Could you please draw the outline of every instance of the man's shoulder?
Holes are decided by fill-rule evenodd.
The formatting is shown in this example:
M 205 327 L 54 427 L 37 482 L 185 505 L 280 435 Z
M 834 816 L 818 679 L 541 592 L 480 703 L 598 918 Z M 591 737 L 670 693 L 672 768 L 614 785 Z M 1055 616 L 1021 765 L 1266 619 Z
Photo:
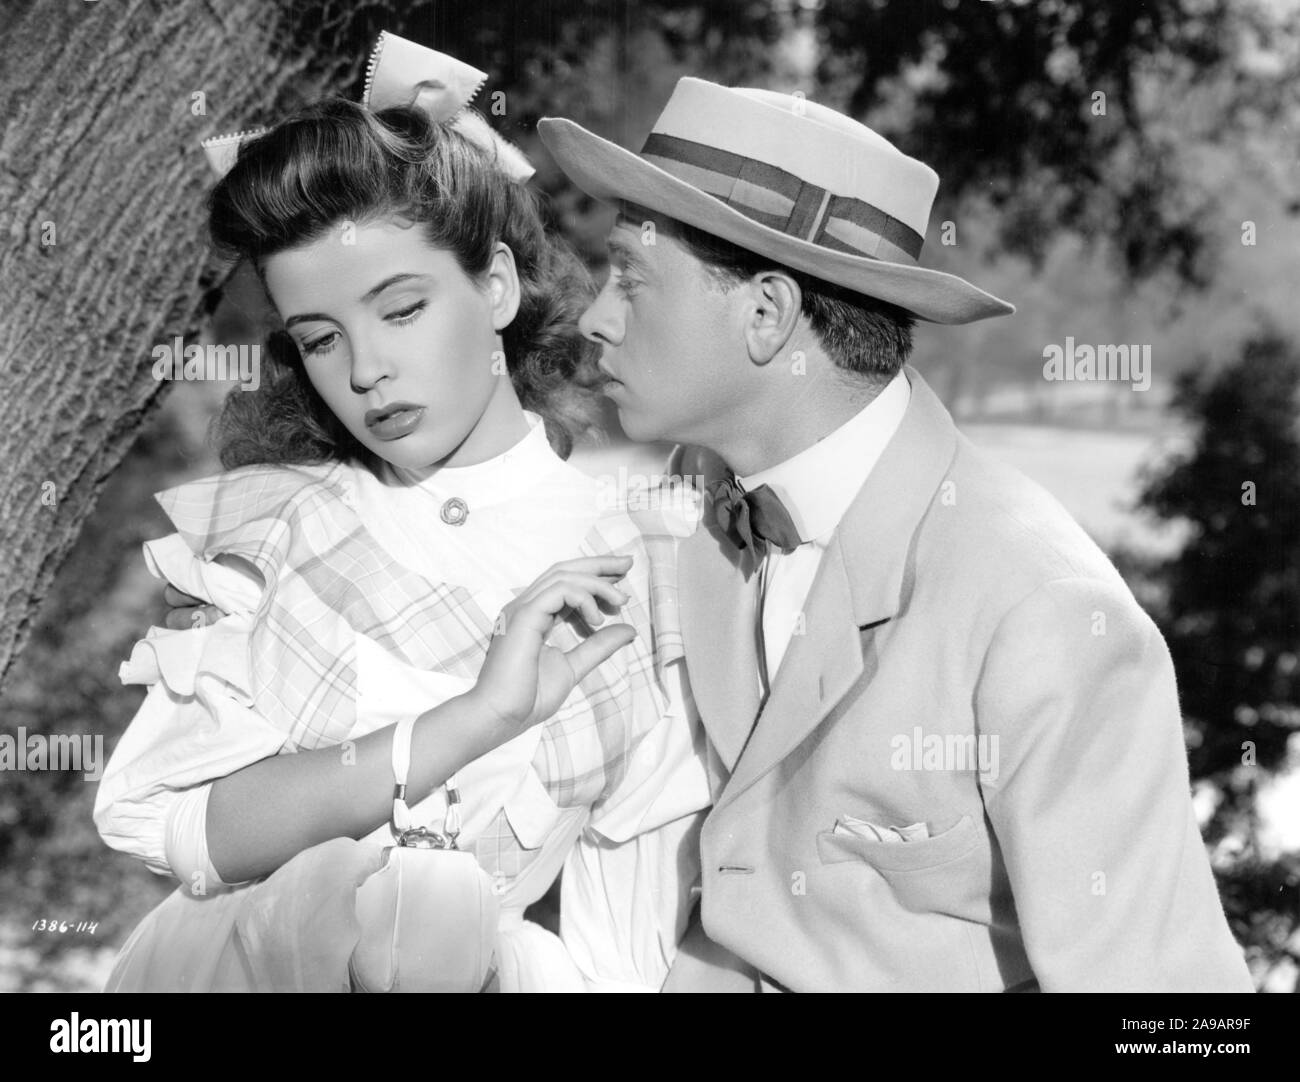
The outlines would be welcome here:
M 959 433 L 953 462 L 918 529 L 916 548 L 919 574 L 947 570 L 947 576 L 995 591 L 1010 601 L 1030 593 L 1046 583 L 1061 579 L 1092 580 L 1104 591 L 1128 590 L 1109 558 L 1057 498 L 1021 472 L 987 454 Z
M 997 641 L 1021 672 L 1026 666 L 1063 680 L 1083 641 L 1092 657 L 1145 657 L 1141 673 L 1168 672 L 1168 660 L 1156 627 L 1110 559 L 1056 498 L 1021 472 L 994 459 L 960 435 L 952 463 L 912 540 L 907 608 L 940 630 L 936 632 L 977 657 Z M 1050 656 L 1060 659 L 1065 669 L 1034 660 Z M 1088 670 L 1079 667 L 1075 673 L 1081 679 Z

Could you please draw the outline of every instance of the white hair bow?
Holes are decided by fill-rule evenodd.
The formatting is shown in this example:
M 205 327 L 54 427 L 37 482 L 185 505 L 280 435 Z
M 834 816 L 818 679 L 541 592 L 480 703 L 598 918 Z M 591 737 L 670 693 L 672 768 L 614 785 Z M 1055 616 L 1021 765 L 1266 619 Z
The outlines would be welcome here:
M 457 59 L 387 32 L 381 32 L 370 56 L 362 105 L 374 112 L 396 106 L 416 106 L 437 122 L 447 122 L 491 155 L 499 169 L 516 182 L 524 183 L 536 172 L 521 151 L 498 134 L 469 105 L 488 75 Z M 266 132 L 264 127 L 208 138 L 201 143 L 211 169 L 220 178 L 234 165 L 241 144 Z

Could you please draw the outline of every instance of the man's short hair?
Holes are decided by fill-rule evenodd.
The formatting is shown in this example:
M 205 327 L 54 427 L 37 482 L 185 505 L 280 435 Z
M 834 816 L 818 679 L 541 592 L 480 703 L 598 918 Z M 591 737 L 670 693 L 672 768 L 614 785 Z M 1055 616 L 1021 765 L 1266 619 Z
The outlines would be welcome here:
M 854 292 L 783 265 L 686 224 L 674 221 L 671 234 L 685 246 L 726 289 L 766 270 L 777 270 L 790 276 L 799 286 L 802 294 L 801 310 L 835 366 L 875 384 L 887 382 L 901 370 L 912 350 L 912 333 L 916 317 L 898 306 Z

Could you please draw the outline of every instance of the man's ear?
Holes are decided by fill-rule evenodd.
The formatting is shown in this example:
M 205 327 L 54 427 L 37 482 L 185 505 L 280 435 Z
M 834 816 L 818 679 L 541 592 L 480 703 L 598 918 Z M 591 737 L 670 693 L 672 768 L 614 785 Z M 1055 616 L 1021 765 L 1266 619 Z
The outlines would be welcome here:
M 493 326 L 498 333 L 504 330 L 514 319 L 518 311 L 520 300 L 520 286 L 513 252 L 505 243 L 497 242 L 494 246 L 485 277 L 485 283 L 491 302 Z
M 744 333 L 751 361 L 757 365 L 766 365 L 779 354 L 795 331 L 801 313 L 802 297 L 800 287 L 789 274 L 774 269 L 755 274 L 744 287 L 749 291 L 750 306 L 746 319 Z

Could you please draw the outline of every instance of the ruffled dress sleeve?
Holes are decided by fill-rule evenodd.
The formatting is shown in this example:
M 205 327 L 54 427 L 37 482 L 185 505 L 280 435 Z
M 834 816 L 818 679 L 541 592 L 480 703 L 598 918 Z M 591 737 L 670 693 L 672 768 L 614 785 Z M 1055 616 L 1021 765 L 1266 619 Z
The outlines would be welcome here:
M 230 613 L 215 622 L 185 630 L 151 629 L 119 669 L 122 682 L 148 686 L 147 696 L 114 751 L 101 780 L 94 808 L 95 822 L 106 844 L 142 859 L 151 870 L 189 881 L 197 871 L 219 886 L 206 854 L 204 823 L 209 782 L 282 750 L 287 738 L 253 708 L 247 659 L 249 635 L 261 586 L 253 572 L 199 560 L 177 533 L 145 545 L 146 562 L 153 575 Z
M 152 574 L 228 613 L 220 619 L 185 630 L 151 628 L 119 669 L 120 680 L 149 688 L 144 701 L 113 752 L 97 792 L 93 818 L 106 844 L 142 860 L 152 871 L 189 882 L 201 874 L 206 888 L 223 886 L 207 856 L 205 824 L 210 782 L 303 742 L 285 710 L 278 714 L 257 696 L 253 668 L 275 588 L 266 586 L 294 557 L 285 519 L 301 514 L 319 475 L 258 467 L 177 487 L 158 497 L 179 532 L 145 544 L 145 561 Z

